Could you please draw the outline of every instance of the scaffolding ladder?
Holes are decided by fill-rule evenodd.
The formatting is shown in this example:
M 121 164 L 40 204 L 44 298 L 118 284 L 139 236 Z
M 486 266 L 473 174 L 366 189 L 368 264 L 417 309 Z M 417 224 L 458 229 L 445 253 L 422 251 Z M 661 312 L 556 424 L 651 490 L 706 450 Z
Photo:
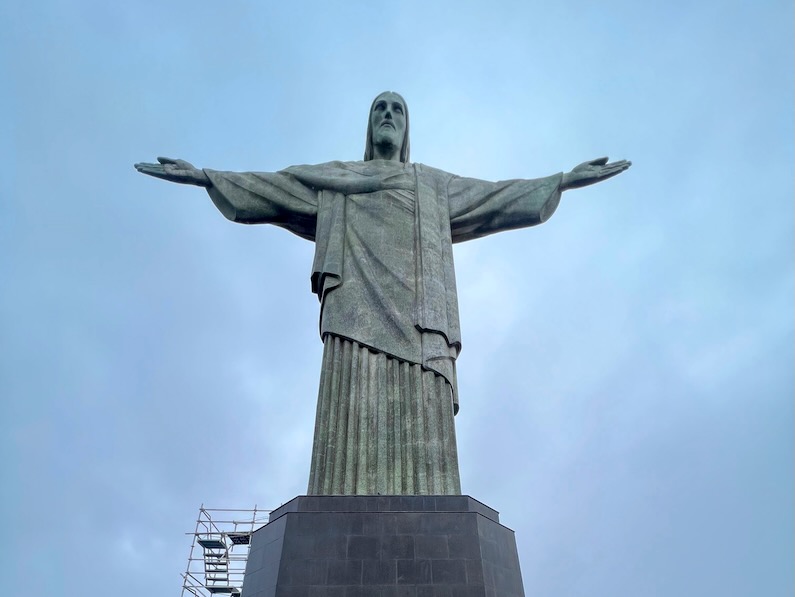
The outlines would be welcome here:
M 258 510 L 256 506 L 252 509 L 214 509 L 206 508 L 201 505 L 194 532 L 188 534 L 193 536 L 187 568 L 183 576 L 182 596 L 209 597 L 216 595 L 228 595 L 232 597 L 240 597 L 249 552 L 252 533 L 266 522 L 264 518 L 270 511 Z

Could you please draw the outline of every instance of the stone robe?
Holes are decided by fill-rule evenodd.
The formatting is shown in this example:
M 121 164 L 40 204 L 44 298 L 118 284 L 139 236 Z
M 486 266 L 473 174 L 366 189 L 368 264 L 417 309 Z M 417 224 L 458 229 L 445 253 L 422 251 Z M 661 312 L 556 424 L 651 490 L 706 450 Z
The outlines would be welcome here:
M 458 410 L 455 365 L 461 346 L 452 244 L 497 232 L 542 223 L 552 215 L 560 199 L 561 174 L 539 179 L 493 182 L 464 178 L 419 164 L 375 160 L 364 162 L 334 162 L 311 166 L 294 166 L 277 173 L 238 173 L 204 170 L 213 184 L 208 191 L 214 203 L 226 218 L 239 223 L 271 223 L 316 243 L 311 286 L 321 301 L 320 332 L 329 353 L 324 358 L 309 493 L 460 493 L 452 416 Z M 362 349 L 415 367 L 409 381 L 389 378 L 392 362 L 383 361 L 383 372 L 374 373 L 378 360 L 363 373 L 359 365 L 369 359 L 344 360 L 339 354 L 360 354 Z M 347 377 L 369 375 L 371 382 L 344 386 L 350 397 L 341 400 L 339 383 L 329 390 L 331 379 L 344 378 L 341 367 Z M 417 421 L 427 401 L 445 401 L 430 427 Z M 394 384 L 436 388 L 429 394 L 423 389 L 412 398 L 391 392 Z M 332 349 L 329 337 L 353 343 L 353 347 Z M 447 385 L 425 382 L 424 371 L 441 377 Z M 409 441 L 416 449 L 401 453 L 400 444 Z M 373 404 L 359 413 L 360 401 L 375 399 Z M 390 404 L 388 417 L 382 410 L 384 400 Z M 387 431 L 378 416 L 390 420 Z

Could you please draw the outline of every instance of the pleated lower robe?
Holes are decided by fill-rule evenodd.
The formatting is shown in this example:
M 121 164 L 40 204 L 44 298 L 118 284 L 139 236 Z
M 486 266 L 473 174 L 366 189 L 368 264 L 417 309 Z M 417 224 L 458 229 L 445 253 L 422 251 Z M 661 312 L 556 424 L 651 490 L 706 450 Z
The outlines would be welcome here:
M 325 337 L 323 364 L 318 402 L 308 495 L 399 495 L 438 494 L 455 495 L 461 494 L 454 423 L 452 388 L 445 378 L 418 365 L 398 360 L 349 340 L 330 335 Z

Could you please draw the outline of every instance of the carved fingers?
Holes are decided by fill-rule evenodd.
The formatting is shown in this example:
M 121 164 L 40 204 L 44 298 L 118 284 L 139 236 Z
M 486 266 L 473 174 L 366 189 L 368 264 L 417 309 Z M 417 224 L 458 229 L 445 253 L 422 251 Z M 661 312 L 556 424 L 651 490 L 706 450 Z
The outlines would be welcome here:
M 133 165 L 137 171 L 148 175 L 157 177 L 162 178 L 168 178 L 164 167 L 162 164 L 146 163 L 137 163 Z
M 210 182 L 205 173 L 184 160 L 162 157 L 157 157 L 158 163 L 137 163 L 133 166 L 141 173 L 173 182 L 185 184 L 192 184 L 202 186 L 209 186 Z
M 607 156 L 582 163 L 575 167 L 571 172 L 564 174 L 563 185 L 563 189 L 571 189 L 586 186 L 597 183 L 617 175 L 629 168 L 631 166 L 631 162 L 627 160 L 620 160 L 609 164 Z
M 598 176 L 601 179 L 606 179 L 621 173 L 626 170 L 631 166 L 631 162 L 627 160 L 621 160 L 614 162 L 605 164 L 599 169 Z

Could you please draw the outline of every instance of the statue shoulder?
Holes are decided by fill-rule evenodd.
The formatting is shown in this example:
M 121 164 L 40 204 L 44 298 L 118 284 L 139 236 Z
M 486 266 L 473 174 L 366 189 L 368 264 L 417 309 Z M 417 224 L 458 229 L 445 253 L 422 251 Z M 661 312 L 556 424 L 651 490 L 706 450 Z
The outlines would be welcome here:
M 450 179 L 455 175 L 437 168 L 436 168 L 419 163 L 415 163 L 414 165 L 421 174 L 438 179 Z

